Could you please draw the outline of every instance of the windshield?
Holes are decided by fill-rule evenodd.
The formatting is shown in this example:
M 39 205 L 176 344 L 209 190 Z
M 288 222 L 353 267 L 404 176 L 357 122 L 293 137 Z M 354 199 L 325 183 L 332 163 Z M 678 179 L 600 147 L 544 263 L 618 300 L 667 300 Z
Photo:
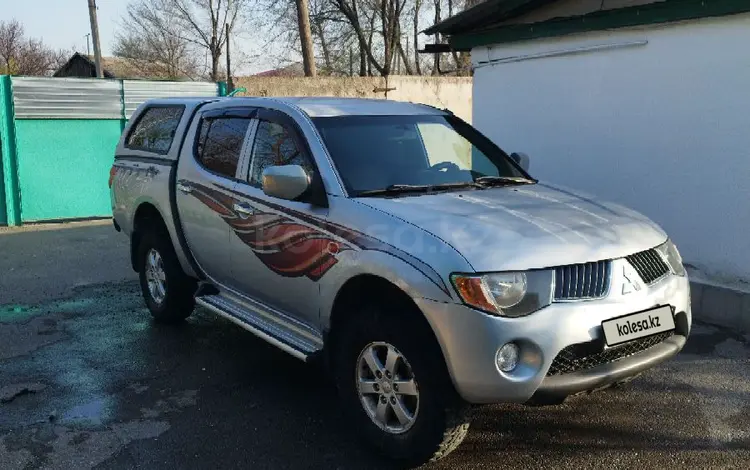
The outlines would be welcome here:
M 527 178 L 526 174 L 519 169 L 502 150 L 469 125 L 452 115 L 408 115 L 404 116 L 345 116 L 318 118 L 313 120 L 320 133 L 349 194 L 356 196 L 363 193 L 405 186 L 438 186 L 460 188 L 462 183 L 471 185 L 480 178 L 494 177 Z

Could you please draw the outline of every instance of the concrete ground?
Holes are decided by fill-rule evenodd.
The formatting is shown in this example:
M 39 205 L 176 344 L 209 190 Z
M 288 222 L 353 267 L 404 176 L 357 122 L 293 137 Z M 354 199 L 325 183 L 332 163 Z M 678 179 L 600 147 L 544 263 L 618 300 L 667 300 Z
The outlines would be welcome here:
M 67 295 L 74 287 L 100 283 L 116 282 L 136 278 L 130 266 L 128 238 L 114 230 L 111 219 L 95 221 L 23 226 L 19 228 L 0 227 L 0 301 L 0 305 L 18 303 L 30 304 Z
M 231 324 L 200 309 L 180 327 L 165 327 L 152 323 L 140 297 L 134 273 L 129 269 L 127 240 L 105 222 L 0 231 L 0 459 L 0 469 L 259 468 L 389 468 L 389 464 L 369 454 L 342 420 L 334 390 L 316 368 L 305 365 Z M 480 407 L 466 442 L 447 459 L 429 468 L 668 468 L 750 468 L 750 338 L 699 323 L 683 354 L 623 387 L 573 399 L 560 406 L 542 408 L 508 405 Z

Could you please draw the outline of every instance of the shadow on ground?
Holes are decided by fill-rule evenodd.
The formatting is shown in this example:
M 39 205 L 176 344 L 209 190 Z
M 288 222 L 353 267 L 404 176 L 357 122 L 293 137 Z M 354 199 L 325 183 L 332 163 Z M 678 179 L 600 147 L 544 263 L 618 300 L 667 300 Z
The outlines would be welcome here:
M 0 306 L 0 369 L 3 384 L 36 383 L 43 387 L 35 392 L 16 396 L 0 406 L 0 468 L 210 468 L 389 468 L 388 464 L 365 451 L 342 415 L 334 389 L 320 369 L 297 361 L 226 321 L 200 310 L 178 328 L 154 324 L 143 306 L 135 281 L 78 288 L 70 298 L 22 308 L 10 305 Z M 685 463 L 701 466 L 739 466 L 750 461 L 750 363 L 711 355 L 727 337 L 718 330 L 707 328 L 690 339 L 698 344 L 687 353 L 625 387 L 578 398 L 556 407 L 534 408 L 516 405 L 478 407 L 470 436 L 459 450 L 432 468 L 567 467 L 670 467 Z

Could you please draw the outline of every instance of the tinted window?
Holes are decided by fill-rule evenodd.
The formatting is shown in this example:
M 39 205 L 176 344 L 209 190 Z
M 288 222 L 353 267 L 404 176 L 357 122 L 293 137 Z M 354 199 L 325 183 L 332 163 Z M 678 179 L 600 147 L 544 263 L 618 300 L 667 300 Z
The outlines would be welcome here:
M 173 106 L 171 107 L 153 107 L 148 109 L 142 114 L 134 128 L 131 132 L 126 142 L 126 147 L 134 149 L 138 149 L 160 154 L 166 154 L 169 150 L 174 137 L 175 131 L 179 123 L 185 107 L 179 106 Z
M 266 121 L 260 121 L 256 135 L 253 149 L 249 183 L 261 188 L 263 171 L 269 166 L 288 165 L 301 165 L 311 176 L 313 173 L 313 167 L 309 159 L 302 153 L 295 140 L 291 131 L 286 127 L 280 124 Z
M 202 123 L 198 144 L 198 159 L 204 167 L 211 171 L 227 177 L 234 178 L 236 173 L 242 147 L 247 130 L 251 119 L 243 118 L 218 118 L 216 119 L 206 119 Z
M 470 183 L 483 176 L 524 176 L 510 161 L 503 151 L 467 124 L 452 116 L 432 115 L 414 115 L 410 116 L 346 116 L 319 118 L 314 119 L 339 173 L 349 192 L 356 193 L 363 191 L 384 189 L 392 185 L 432 185 L 462 183 Z

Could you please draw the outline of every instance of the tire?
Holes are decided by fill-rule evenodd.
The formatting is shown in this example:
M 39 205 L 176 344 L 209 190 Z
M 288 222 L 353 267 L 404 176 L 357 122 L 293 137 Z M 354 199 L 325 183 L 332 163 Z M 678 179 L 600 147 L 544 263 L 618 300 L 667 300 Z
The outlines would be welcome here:
M 137 250 L 137 256 L 140 285 L 145 302 L 154 319 L 161 323 L 178 323 L 190 316 L 195 306 L 194 295 L 197 288 L 197 282 L 185 274 L 180 265 L 168 234 L 164 229 L 148 228 L 141 238 Z M 150 262 L 149 257 L 155 253 L 158 258 L 163 274 L 163 292 L 160 288 L 153 292 L 149 284 L 149 277 L 154 278 L 154 271 L 149 270 Z
M 362 308 L 341 326 L 342 330 L 338 332 L 332 361 L 334 376 L 346 413 L 367 444 L 384 456 L 410 467 L 441 459 L 457 448 L 467 435 L 469 427 L 469 405 L 462 401 L 453 387 L 444 364 L 442 352 L 429 326 L 410 312 L 399 311 L 389 314 L 393 309 L 372 306 Z M 397 360 L 397 379 L 414 378 L 418 395 L 416 407 L 414 397 L 403 395 L 399 401 L 414 417 L 413 423 L 404 429 L 386 430 L 372 418 L 372 398 L 378 395 L 360 396 L 358 383 L 362 380 L 362 370 L 369 374 L 371 368 L 363 367 L 362 353 L 369 347 L 383 358 L 383 347 L 387 358 L 390 345 L 402 359 Z M 394 423 L 399 421 L 392 407 L 387 414 Z M 390 390 L 380 387 L 380 391 L 396 393 L 392 384 Z M 387 365 L 387 359 L 381 359 L 380 364 Z M 380 403 L 382 395 L 374 401 Z

